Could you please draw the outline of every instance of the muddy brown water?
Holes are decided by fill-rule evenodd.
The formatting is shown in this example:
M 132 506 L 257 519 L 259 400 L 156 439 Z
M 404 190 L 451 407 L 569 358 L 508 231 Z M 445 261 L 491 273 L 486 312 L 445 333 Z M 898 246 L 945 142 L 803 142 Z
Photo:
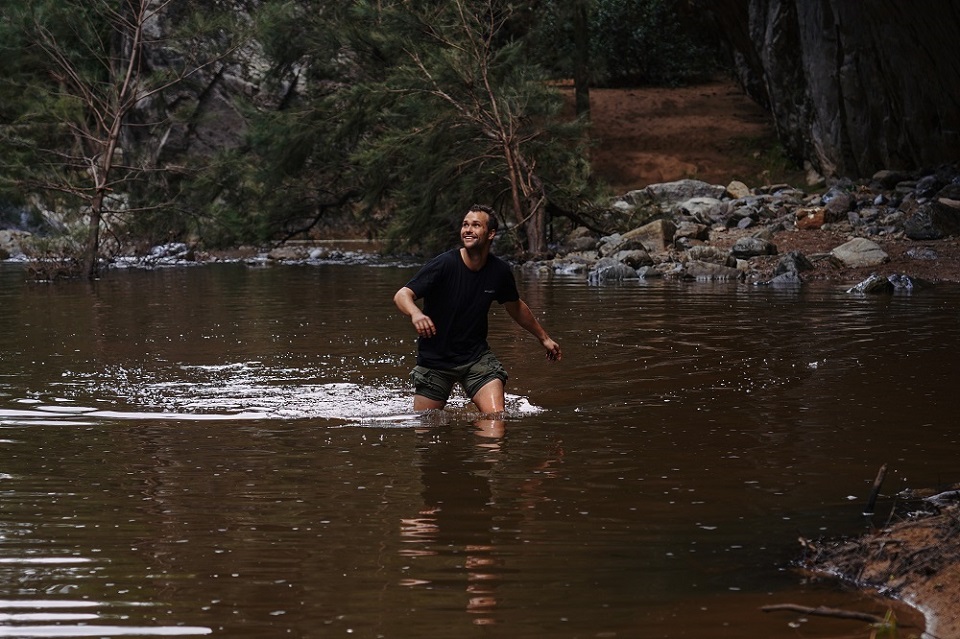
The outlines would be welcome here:
M 523 295 L 565 351 L 561 364 L 548 363 L 533 340 L 495 308 L 490 340 L 511 374 L 503 436 L 478 432 L 462 397 L 440 416 L 413 415 L 407 378 L 414 351 L 413 328 L 392 308 L 391 294 L 413 274 L 412 267 L 326 265 L 259 267 L 234 264 L 147 271 L 111 271 L 97 283 L 28 284 L 19 265 L 5 264 L 0 274 L 0 636 L 441 637 L 824 637 L 870 635 L 860 623 L 759 611 L 771 604 L 821 605 L 883 613 L 887 603 L 793 571 L 799 538 L 859 534 L 869 523 L 861 511 L 880 464 L 890 465 L 877 519 L 901 487 L 928 487 L 960 480 L 955 396 L 960 385 L 960 287 L 943 286 L 890 296 L 860 298 L 831 283 L 782 290 L 728 283 L 635 282 L 596 287 L 577 277 L 519 278 Z

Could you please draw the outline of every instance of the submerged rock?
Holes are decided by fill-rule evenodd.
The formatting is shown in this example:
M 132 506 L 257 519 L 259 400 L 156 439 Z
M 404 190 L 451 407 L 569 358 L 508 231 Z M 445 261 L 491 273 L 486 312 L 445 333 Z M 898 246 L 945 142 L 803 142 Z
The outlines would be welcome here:
M 637 270 L 612 258 L 603 258 L 598 261 L 594 267 L 588 274 L 588 281 L 592 283 L 602 283 L 608 281 L 617 281 L 629 279 L 640 279 Z
M 887 278 L 872 274 L 866 279 L 846 291 L 848 293 L 867 294 L 892 293 L 895 289 L 893 283 Z

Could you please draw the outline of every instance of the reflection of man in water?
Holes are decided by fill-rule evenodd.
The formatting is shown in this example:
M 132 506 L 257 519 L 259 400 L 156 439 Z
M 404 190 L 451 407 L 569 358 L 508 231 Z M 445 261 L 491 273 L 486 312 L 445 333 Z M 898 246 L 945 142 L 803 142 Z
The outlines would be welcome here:
M 453 593 L 449 586 L 466 587 L 465 609 L 471 616 L 471 624 L 484 625 L 496 623 L 497 589 L 502 580 L 503 569 L 496 552 L 495 519 L 499 509 L 495 502 L 491 481 L 499 464 L 501 440 L 494 438 L 474 439 L 475 435 L 458 429 L 444 429 L 438 434 L 433 428 L 421 432 L 417 447 L 417 457 L 423 484 L 423 507 L 415 518 L 402 520 L 401 537 L 405 544 L 400 555 L 418 559 L 415 578 L 400 582 L 412 588 L 428 584 L 431 597 L 447 597 Z M 463 574 L 460 580 L 450 578 L 455 573 Z
M 510 565 L 510 558 L 521 555 L 527 543 L 541 539 L 543 527 L 537 522 L 543 507 L 552 510 L 549 483 L 560 477 L 564 451 L 559 440 L 547 440 L 545 450 L 533 449 L 525 442 L 523 456 L 508 454 L 506 438 L 492 436 L 487 426 L 498 421 L 479 419 L 477 431 L 447 427 L 418 429 L 415 462 L 421 473 L 423 504 L 412 517 L 401 519 L 399 555 L 407 559 L 400 584 L 418 591 L 415 595 L 417 607 L 448 610 L 450 598 L 467 591 L 463 607 L 474 625 L 496 624 L 500 615 L 499 588 L 509 572 L 516 575 L 523 565 Z
M 439 255 L 424 266 L 393 298 L 397 308 L 410 318 L 419 336 L 417 364 L 411 375 L 415 385 L 414 410 L 443 409 L 455 383 L 460 383 L 480 412 L 487 415 L 504 411 L 504 386 L 508 375 L 487 344 L 487 315 L 494 299 L 502 304 L 514 321 L 537 338 L 546 350 L 547 359 L 561 360 L 561 347 L 550 338 L 519 295 L 513 274 L 508 264 L 489 252 L 498 228 L 498 222 L 490 206 L 473 205 L 462 221 L 460 236 L 463 246 Z M 423 298 L 423 311 L 414 302 Z

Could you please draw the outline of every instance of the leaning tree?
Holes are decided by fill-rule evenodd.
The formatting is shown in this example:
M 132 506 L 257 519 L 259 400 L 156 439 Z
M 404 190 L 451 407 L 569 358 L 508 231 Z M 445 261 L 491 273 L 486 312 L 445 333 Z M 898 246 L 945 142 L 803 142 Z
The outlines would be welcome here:
M 22 50 L 17 51 L 31 61 L 31 67 L 18 69 L 22 90 L 33 98 L 4 129 L 3 146 L 15 149 L 19 164 L 13 173 L 21 191 L 61 195 L 66 207 L 72 205 L 87 217 L 81 260 L 83 276 L 94 279 L 98 272 L 101 230 L 109 213 L 131 214 L 157 205 L 153 203 L 140 207 L 131 204 L 129 196 L 134 184 L 161 170 L 142 149 L 123 148 L 130 131 L 132 113 L 209 66 L 222 61 L 231 48 L 224 41 L 211 53 L 208 44 L 219 40 L 201 36 L 217 30 L 215 24 L 207 20 L 195 21 L 188 0 L 42 0 L 9 7 L 5 26 L 18 28 Z M 147 60 L 147 51 L 167 48 L 176 51 L 175 64 L 153 69 Z M 177 28 L 166 32 L 158 26 L 174 10 L 179 16 Z M 157 127 L 157 122 L 136 125 Z
M 583 184 L 587 166 L 580 144 L 584 141 L 579 123 L 563 113 L 563 99 L 538 65 L 528 56 L 522 39 L 514 37 L 508 28 L 515 6 L 503 0 L 453 0 L 449 2 L 357 3 L 351 18 L 358 29 L 348 48 L 357 67 L 365 70 L 361 81 L 350 86 L 348 103 L 369 113 L 367 132 L 353 157 L 366 170 L 367 193 L 394 207 L 398 217 L 393 229 L 408 239 L 429 236 L 431 231 L 457 224 L 466 206 L 482 197 L 508 213 L 510 227 L 522 237 L 527 254 L 543 254 L 547 247 L 547 210 L 555 193 L 567 193 Z

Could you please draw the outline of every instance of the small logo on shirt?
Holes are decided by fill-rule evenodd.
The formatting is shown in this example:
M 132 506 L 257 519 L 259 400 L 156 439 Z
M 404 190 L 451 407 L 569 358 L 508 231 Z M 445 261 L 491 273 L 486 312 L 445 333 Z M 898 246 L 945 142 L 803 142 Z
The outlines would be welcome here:
M 484 290 L 484 293 L 488 294 L 492 294 L 496 292 L 495 291 L 494 289 L 490 289 L 488 290 Z

